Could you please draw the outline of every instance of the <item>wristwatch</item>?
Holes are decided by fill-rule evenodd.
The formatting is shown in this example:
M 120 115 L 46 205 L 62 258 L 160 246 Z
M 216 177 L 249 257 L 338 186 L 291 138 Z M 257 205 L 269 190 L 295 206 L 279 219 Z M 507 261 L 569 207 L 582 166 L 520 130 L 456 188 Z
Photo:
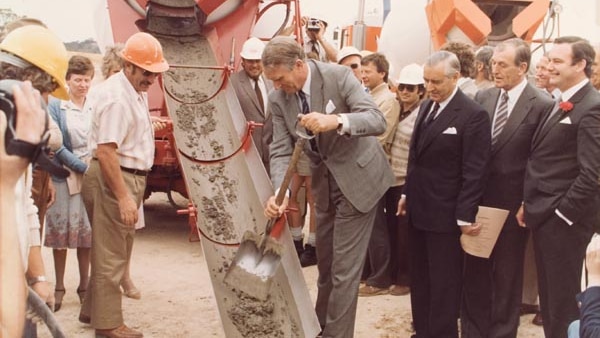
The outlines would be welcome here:
M 36 277 L 34 277 L 27 280 L 28 286 L 32 286 L 40 282 L 47 282 L 47 280 L 46 276 L 42 275 Z
M 338 124 L 337 128 L 337 132 L 339 135 L 343 135 L 343 117 L 342 119 L 341 115 L 337 115 L 337 120 Z

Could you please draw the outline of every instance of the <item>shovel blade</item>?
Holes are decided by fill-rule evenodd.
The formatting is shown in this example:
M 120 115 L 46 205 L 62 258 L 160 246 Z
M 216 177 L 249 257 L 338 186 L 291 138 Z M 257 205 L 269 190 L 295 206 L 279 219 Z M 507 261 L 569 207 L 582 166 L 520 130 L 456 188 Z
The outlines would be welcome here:
M 272 278 L 276 273 L 281 261 L 281 250 L 279 242 L 275 239 L 271 238 L 262 238 L 262 242 L 256 234 L 250 232 L 246 232 L 238 250 L 224 278 L 224 282 L 228 285 L 254 298 L 264 301 L 268 298 Z

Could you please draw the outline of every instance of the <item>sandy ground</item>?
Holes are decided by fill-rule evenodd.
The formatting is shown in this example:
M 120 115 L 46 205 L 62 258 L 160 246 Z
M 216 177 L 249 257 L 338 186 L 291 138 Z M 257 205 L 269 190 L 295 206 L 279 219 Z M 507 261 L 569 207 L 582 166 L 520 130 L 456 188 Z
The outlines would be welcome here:
M 146 220 L 146 228 L 139 231 L 136 235 L 132 263 L 132 278 L 142 293 L 142 300 L 123 299 L 123 310 L 126 324 L 143 332 L 146 337 L 224 337 L 210 279 L 199 242 L 192 243 L 188 241 L 187 217 L 175 215 L 175 209 L 169 204 L 165 194 L 155 193 L 145 202 Z M 356 338 L 401 338 L 410 336 L 410 296 L 392 296 L 386 295 L 359 299 L 355 334 Z M 88 325 L 79 323 L 77 319 L 80 307 L 76 291 L 78 280 L 75 250 L 69 250 L 65 283 L 67 291 L 60 311 L 54 314 L 68 337 L 94 337 L 94 330 Z M 530 324 L 533 315 L 522 316 L 519 337 L 543 337 L 542 328 Z M 316 285 L 317 271 L 315 266 L 303 269 L 312 300 L 316 299 Z M 54 281 L 54 272 L 51 249 L 44 248 L 43 253 L 49 280 Z M 45 327 L 39 326 L 39 337 L 51 337 Z

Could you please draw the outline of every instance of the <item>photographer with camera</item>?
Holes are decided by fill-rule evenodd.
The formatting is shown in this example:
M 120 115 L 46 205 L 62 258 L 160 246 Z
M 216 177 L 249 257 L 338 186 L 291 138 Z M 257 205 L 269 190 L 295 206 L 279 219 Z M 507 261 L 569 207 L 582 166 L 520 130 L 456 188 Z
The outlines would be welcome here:
M 30 81 L 32 86 L 39 91 L 43 101 L 38 99 L 37 104 L 42 105 L 51 92 L 56 97 L 64 98 L 68 97 L 64 84 L 68 57 L 65 46 L 56 35 L 43 26 L 37 25 L 29 25 L 11 30 L 0 44 L 0 80 L 7 80 Z M 14 194 L 14 211 L 22 261 L 26 271 L 25 276 L 27 283 L 43 301 L 53 308 L 54 299 L 50 285 L 45 276 L 45 270 L 41 254 L 40 237 L 40 223 L 38 217 L 38 211 L 33 202 L 31 194 L 32 180 L 31 165 L 25 174 L 21 176 L 15 187 Z M 43 122 L 46 129 L 42 143 L 38 144 L 19 139 L 17 135 L 8 135 L 13 137 L 7 137 L 7 153 L 24 157 L 30 157 L 32 163 L 41 169 L 60 175 L 68 174 L 64 169 L 54 164 L 49 158 L 50 144 L 54 142 L 54 146 L 62 144 L 62 138 L 58 129 L 58 135 L 51 134 L 47 127 L 52 123 L 47 113 L 36 122 Z M 28 321 L 25 330 L 24 337 L 36 337 L 36 326 L 32 321 Z
M 324 38 L 325 32 L 327 28 L 327 22 L 316 18 L 311 18 L 307 16 L 303 16 L 301 19 L 301 24 L 305 29 L 306 34 L 304 38 L 304 51 L 308 58 L 315 59 L 324 62 L 332 62 L 337 63 L 337 49 Z M 280 34 L 288 36 L 293 34 L 294 28 L 294 23 L 290 26 L 285 28 Z
M 0 182 L 0 274 L 2 281 L 0 285 L 0 336 L 13 337 L 21 337 L 25 316 L 26 293 L 24 265 L 22 260 L 14 258 L 21 256 L 21 248 L 19 238 L 19 229 L 14 226 L 16 221 L 16 184 L 22 179 L 31 159 L 23 156 L 7 155 L 6 150 L 5 137 L 1 136 L 0 141 L 0 174 L 2 178 Z M 25 82 L 12 87 L 17 114 L 14 138 L 32 144 L 39 144 L 45 131 L 45 111 L 39 106 L 40 94 L 32 87 L 30 82 Z M 6 112 L 0 112 L 0 136 L 4 135 L 7 130 L 7 123 Z

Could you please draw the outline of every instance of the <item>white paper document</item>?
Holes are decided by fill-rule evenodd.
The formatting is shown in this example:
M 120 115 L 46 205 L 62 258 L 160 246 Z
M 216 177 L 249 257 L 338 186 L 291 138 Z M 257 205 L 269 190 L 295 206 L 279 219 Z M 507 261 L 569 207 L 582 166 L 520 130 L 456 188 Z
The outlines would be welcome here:
M 471 255 L 483 258 L 489 258 L 504 224 L 509 213 L 509 211 L 495 208 L 480 206 L 476 218 L 476 223 L 483 224 L 480 233 L 476 236 L 471 236 L 462 234 L 460 238 L 461 246 L 465 252 Z

